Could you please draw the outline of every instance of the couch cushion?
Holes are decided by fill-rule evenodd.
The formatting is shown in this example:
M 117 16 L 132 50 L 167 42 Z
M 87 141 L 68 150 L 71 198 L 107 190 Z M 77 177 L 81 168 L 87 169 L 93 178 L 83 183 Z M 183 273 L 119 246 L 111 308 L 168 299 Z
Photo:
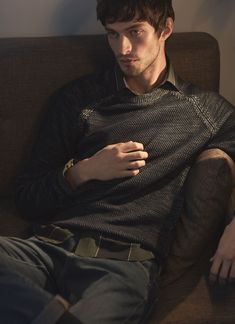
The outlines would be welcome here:
M 205 251 L 193 268 L 185 272 L 181 278 L 163 288 L 160 292 L 159 300 L 154 308 L 154 310 L 149 324 L 234 324 L 235 312 L 235 291 L 234 286 L 226 286 L 210 285 L 208 282 L 208 275 L 209 267 L 208 260 L 215 246 L 211 246 L 205 250 Z

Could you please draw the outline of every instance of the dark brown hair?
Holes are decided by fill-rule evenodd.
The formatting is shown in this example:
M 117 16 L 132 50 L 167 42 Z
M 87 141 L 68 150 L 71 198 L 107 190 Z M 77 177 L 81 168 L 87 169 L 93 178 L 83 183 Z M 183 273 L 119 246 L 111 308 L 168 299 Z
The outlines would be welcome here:
M 101 21 L 104 26 L 108 23 L 113 23 L 119 21 L 129 21 L 136 17 L 137 17 L 138 21 L 146 21 L 154 27 L 157 32 L 161 32 L 164 27 L 166 23 L 166 18 L 170 17 L 174 20 L 175 17 L 174 12 L 172 5 L 172 0 L 97 0 L 97 19 Z

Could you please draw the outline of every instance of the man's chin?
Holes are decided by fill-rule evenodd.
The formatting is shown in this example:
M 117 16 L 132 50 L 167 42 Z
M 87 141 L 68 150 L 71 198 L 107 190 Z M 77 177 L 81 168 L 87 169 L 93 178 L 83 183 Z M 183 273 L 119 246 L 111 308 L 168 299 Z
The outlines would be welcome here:
M 132 67 L 128 67 L 120 65 L 119 64 L 121 71 L 122 69 L 123 74 L 130 77 L 138 76 L 142 73 L 137 69 Z

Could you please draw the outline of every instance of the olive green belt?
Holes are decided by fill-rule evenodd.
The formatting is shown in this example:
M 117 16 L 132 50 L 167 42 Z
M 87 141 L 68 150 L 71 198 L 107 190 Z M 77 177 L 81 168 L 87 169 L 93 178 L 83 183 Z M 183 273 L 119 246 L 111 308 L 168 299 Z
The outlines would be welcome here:
M 131 261 L 143 261 L 150 260 L 155 258 L 154 253 L 144 248 L 138 243 L 133 243 L 125 242 L 109 238 L 101 234 L 97 234 L 83 233 L 80 235 L 76 235 L 67 229 L 52 225 L 46 225 L 40 227 L 36 232 L 35 236 L 39 239 L 55 245 L 65 245 L 66 241 L 70 240 L 75 244 L 72 244 L 73 247 L 71 252 L 75 253 L 76 255 L 84 257 L 101 258 L 122 260 Z

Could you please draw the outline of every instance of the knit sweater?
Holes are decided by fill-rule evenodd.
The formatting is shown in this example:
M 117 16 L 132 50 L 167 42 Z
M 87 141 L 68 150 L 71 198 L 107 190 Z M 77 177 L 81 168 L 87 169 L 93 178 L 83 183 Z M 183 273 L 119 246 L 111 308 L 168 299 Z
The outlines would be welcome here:
M 84 77 L 63 88 L 52 100 L 48 115 L 42 126 L 30 160 L 22 176 L 18 178 L 16 190 L 16 202 L 23 216 L 40 223 L 53 223 L 74 231 L 94 231 L 108 236 L 139 243 L 154 252 L 161 260 L 167 256 L 172 234 L 182 209 L 184 184 L 189 170 L 197 155 L 206 148 L 219 148 L 225 151 L 235 159 L 235 111 L 233 106 L 216 93 L 202 91 L 176 77 L 173 83 L 167 79 L 164 83 L 147 94 L 137 95 L 125 87 L 119 70 L 115 69 L 101 74 Z M 62 171 L 66 162 L 72 158 L 83 159 L 91 156 L 107 145 L 129 141 L 136 141 L 142 143 L 149 156 L 145 165 L 137 176 L 106 181 L 93 180 L 85 183 L 73 190 L 62 175 Z

